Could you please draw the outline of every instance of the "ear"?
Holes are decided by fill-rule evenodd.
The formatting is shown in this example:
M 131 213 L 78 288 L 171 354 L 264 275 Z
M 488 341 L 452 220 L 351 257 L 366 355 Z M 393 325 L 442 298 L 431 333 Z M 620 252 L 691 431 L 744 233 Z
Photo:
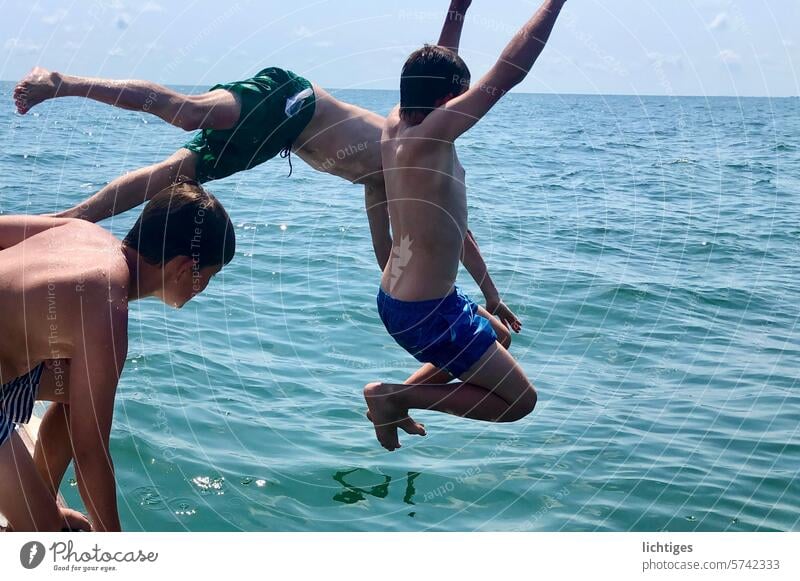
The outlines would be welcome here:
M 176 256 L 166 265 L 170 270 L 176 281 L 184 280 L 187 275 L 190 279 L 192 275 L 192 269 L 194 262 L 192 258 L 187 256 Z

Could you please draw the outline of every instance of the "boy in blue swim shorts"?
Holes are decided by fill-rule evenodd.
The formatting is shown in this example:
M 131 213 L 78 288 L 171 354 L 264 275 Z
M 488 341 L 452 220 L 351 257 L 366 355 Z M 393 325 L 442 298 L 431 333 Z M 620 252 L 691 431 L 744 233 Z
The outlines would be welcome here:
M 374 383 L 365 386 L 364 394 L 379 443 L 388 450 L 399 449 L 398 428 L 412 434 L 425 435 L 425 428 L 409 416 L 409 409 L 427 409 L 483 421 L 504 422 L 518 421 L 533 411 L 538 394 L 520 366 L 498 340 L 488 320 L 478 313 L 477 306 L 454 285 L 468 224 L 464 171 L 456 154 L 455 140 L 479 121 L 510 89 L 522 81 L 541 53 L 566 0 L 547 0 L 512 40 L 493 67 L 475 86 L 470 87 L 470 71 L 454 49 L 427 45 L 411 54 L 401 73 L 400 104 L 389 115 L 383 129 L 381 147 L 393 241 L 395 245 L 383 275 L 377 301 L 381 319 L 392 338 L 426 366 L 404 384 Z M 459 383 L 447 383 L 446 374 L 459 378 Z M 433 374 L 446 380 L 440 383 L 431 380 Z

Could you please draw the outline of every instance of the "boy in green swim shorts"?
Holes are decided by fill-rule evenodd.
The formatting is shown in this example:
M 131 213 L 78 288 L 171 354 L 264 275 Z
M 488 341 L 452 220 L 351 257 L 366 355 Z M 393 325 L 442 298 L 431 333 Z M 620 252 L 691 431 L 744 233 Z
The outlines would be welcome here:
M 36 67 L 13 90 L 18 113 L 24 114 L 39 103 L 52 98 L 74 96 L 87 98 L 128 110 L 150 113 L 173 125 L 188 131 L 201 130 L 195 137 L 163 161 L 128 173 L 116 179 L 85 201 L 57 215 L 96 222 L 123 212 L 142 203 L 183 176 L 203 182 L 224 177 L 252 168 L 281 153 L 294 153 L 316 169 L 364 186 L 366 207 L 374 250 L 381 269 L 385 267 L 392 249 L 380 148 L 381 131 L 385 120 L 381 115 L 336 99 L 319 86 L 288 71 L 270 67 L 246 80 L 215 86 L 203 94 L 186 95 L 149 81 L 96 79 L 66 75 Z M 466 12 L 472 0 L 451 0 L 438 45 L 455 48 L 459 45 Z M 465 254 L 477 253 L 477 248 L 467 239 Z
M 236 125 L 229 129 L 205 128 L 183 147 L 197 155 L 195 167 L 196 179 L 201 182 L 224 178 L 238 172 L 257 166 L 283 152 L 289 153 L 295 141 L 313 118 L 315 107 L 314 91 L 310 82 L 288 71 L 272 67 L 263 70 L 253 77 L 247 80 L 213 86 L 209 91 L 226 90 L 237 98 L 240 108 L 239 119 Z

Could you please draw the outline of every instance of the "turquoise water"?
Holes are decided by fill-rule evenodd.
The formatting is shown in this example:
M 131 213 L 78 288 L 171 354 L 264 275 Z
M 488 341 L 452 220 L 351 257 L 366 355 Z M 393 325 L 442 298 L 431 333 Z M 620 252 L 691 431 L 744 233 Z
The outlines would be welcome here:
M 364 415 L 363 384 L 376 379 L 402 381 L 416 363 L 389 338 L 377 317 L 374 298 L 379 278 L 370 246 L 361 188 L 311 170 L 295 157 L 292 178 L 285 160 L 275 160 L 250 172 L 209 184 L 233 214 L 239 245 L 236 259 L 201 296 L 178 313 L 151 299 L 134 305 L 130 329 L 130 351 L 118 397 L 112 441 L 123 525 L 126 530 L 340 530 L 749 531 L 800 530 L 800 330 L 800 100 L 604 97 L 512 95 L 460 143 L 460 154 L 468 176 L 471 224 L 499 288 L 526 325 L 511 348 L 538 387 L 540 399 L 535 413 L 518 424 L 490 425 L 422 411 L 415 414 L 430 430 L 425 439 L 402 435 L 403 450 L 384 452 Z M 43 212 L 76 204 L 118 174 L 164 158 L 186 139 L 182 132 L 143 114 L 125 112 L 78 100 L 52 101 L 23 118 L 12 112 L 9 83 L 0 86 L 0 209 L 5 213 Z M 340 97 L 386 114 L 397 98 L 392 92 L 341 91 Z M 137 217 L 134 211 L 104 223 L 121 236 Z M 62 488 L 70 503 L 80 506 L 73 479 Z M 476 287 L 463 272 L 459 282 L 478 299 Z

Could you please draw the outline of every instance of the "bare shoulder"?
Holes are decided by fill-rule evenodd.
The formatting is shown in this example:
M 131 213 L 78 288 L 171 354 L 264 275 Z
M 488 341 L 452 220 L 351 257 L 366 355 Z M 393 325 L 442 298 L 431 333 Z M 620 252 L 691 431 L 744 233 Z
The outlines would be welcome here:
M 130 271 L 122 249 L 122 242 L 107 230 L 95 224 L 82 220 L 74 220 L 58 229 L 53 235 L 57 237 L 56 241 L 65 254 L 64 258 L 70 263 L 67 269 L 71 277 L 78 279 L 78 287 L 84 300 L 95 302 L 101 301 L 105 304 L 112 302 L 118 307 L 127 306 L 130 281 Z
M 81 234 L 101 239 L 116 239 L 108 230 L 94 223 L 80 219 L 71 218 L 67 219 L 63 219 L 65 223 L 59 227 L 75 232 L 80 232 Z
M 392 139 L 397 132 L 400 122 L 400 117 L 399 113 L 400 109 L 400 105 L 398 103 L 389 113 L 385 119 L 383 127 L 383 139 Z

